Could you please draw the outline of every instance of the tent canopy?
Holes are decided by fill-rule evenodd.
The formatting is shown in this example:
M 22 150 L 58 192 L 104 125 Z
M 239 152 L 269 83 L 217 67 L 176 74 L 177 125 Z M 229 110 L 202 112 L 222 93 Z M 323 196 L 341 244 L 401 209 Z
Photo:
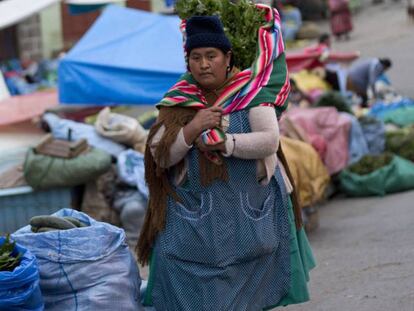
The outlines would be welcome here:
M 34 1 L 20 0 L 8 0 L 0 2 L 0 29 L 16 24 L 23 20 L 55 3 L 60 2 L 60 0 L 38 0 Z
M 59 67 L 59 94 L 61 103 L 72 104 L 114 105 L 121 104 L 153 104 L 158 102 L 166 92 L 186 70 L 182 45 L 182 36 L 179 30 L 180 19 L 175 16 L 166 16 L 115 6 L 108 6 L 103 13 L 78 43 L 62 60 Z
M 56 3 L 61 2 L 61 0 L 34 0 L 30 1 L 26 0 L 8 0 L 0 2 L 0 29 L 2 29 L 18 23 L 29 17 L 34 14 L 38 13 L 44 9 Z M 77 5 L 86 5 L 105 4 L 113 2 L 122 2 L 122 0 L 68 0 L 64 1 L 68 4 Z

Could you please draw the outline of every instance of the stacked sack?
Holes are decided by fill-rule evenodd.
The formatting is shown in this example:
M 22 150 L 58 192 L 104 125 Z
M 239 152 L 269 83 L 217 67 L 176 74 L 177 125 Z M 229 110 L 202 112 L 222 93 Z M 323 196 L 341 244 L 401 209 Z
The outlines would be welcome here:
M 125 241 L 125 234 L 123 230 L 109 224 L 96 221 L 85 214 L 71 209 L 63 209 L 54 214 L 55 218 L 33 218 L 31 224 L 19 230 L 13 234 L 13 238 L 19 243 L 30 250 L 38 259 L 40 275 L 40 285 L 45 304 L 45 310 L 51 311 L 72 310 L 91 310 L 110 311 L 117 310 L 134 311 L 143 310 L 139 297 L 140 285 L 141 281 L 136 263 Z M 39 232 L 40 228 L 45 228 Z M 66 226 L 73 228 L 64 228 Z

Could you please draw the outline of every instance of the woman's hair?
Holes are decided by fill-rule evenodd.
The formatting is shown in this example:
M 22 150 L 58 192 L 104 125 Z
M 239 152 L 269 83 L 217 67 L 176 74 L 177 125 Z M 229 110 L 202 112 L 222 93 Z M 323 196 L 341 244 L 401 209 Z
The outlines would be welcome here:
M 385 69 L 387 69 L 391 67 L 392 65 L 392 63 L 390 59 L 388 58 L 380 58 L 379 61 Z
M 323 33 L 323 34 L 319 36 L 318 42 L 320 43 L 324 43 L 330 39 L 330 35 L 327 33 Z

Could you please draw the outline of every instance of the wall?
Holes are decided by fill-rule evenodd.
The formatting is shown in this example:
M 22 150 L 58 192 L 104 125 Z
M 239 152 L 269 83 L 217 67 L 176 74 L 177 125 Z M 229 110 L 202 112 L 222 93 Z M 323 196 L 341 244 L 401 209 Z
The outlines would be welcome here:
M 3 60 L 13 58 L 18 58 L 19 54 L 18 52 L 17 31 L 17 27 L 18 26 L 14 25 L 7 28 L 0 30 L 0 62 Z
M 165 10 L 165 0 L 152 0 L 152 8 L 153 12 L 160 12 L 164 10 Z
M 18 24 L 17 29 L 17 33 L 18 45 L 21 59 L 25 59 L 38 60 L 42 58 L 42 45 L 41 36 L 40 21 L 39 14 L 36 14 Z
M 69 48 L 75 44 L 91 26 L 99 15 L 100 15 L 100 11 L 95 11 L 90 13 L 86 13 L 79 15 L 70 15 L 67 5 L 61 5 L 61 9 L 63 36 L 63 44 L 65 48 Z M 135 8 L 148 11 L 151 11 L 151 0 L 129 0 L 125 2 L 127 7 Z
M 99 15 L 101 11 L 96 11 L 88 13 L 77 15 L 71 15 L 67 5 L 61 5 L 61 15 L 63 38 L 63 45 L 65 49 L 70 49 L 83 35 L 90 27 Z
M 152 5 L 151 0 L 128 0 L 126 4 L 127 7 L 134 8 L 147 11 L 151 11 L 152 9 Z
M 44 58 L 50 58 L 59 51 L 63 48 L 63 37 L 62 20 L 60 12 L 60 2 L 51 6 L 44 10 L 40 14 L 40 24 L 42 43 L 42 54 Z
M 167 7 L 166 5 L 166 1 L 164 0 L 152 0 L 152 10 L 153 12 L 162 13 L 170 13 L 174 10 L 173 9 L 172 7 Z

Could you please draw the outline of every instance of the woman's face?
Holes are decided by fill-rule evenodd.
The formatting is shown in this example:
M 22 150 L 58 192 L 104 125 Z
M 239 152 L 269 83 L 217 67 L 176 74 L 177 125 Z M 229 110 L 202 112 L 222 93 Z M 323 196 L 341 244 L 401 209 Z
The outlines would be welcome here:
M 231 51 L 230 51 L 225 54 L 219 49 L 210 47 L 206 47 L 202 48 L 196 48 L 191 51 L 189 57 L 189 68 L 193 76 L 198 83 L 204 88 L 209 90 L 213 90 L 218 88 L 224 83 L 226 79 L 227 69 L 230 64 Z

